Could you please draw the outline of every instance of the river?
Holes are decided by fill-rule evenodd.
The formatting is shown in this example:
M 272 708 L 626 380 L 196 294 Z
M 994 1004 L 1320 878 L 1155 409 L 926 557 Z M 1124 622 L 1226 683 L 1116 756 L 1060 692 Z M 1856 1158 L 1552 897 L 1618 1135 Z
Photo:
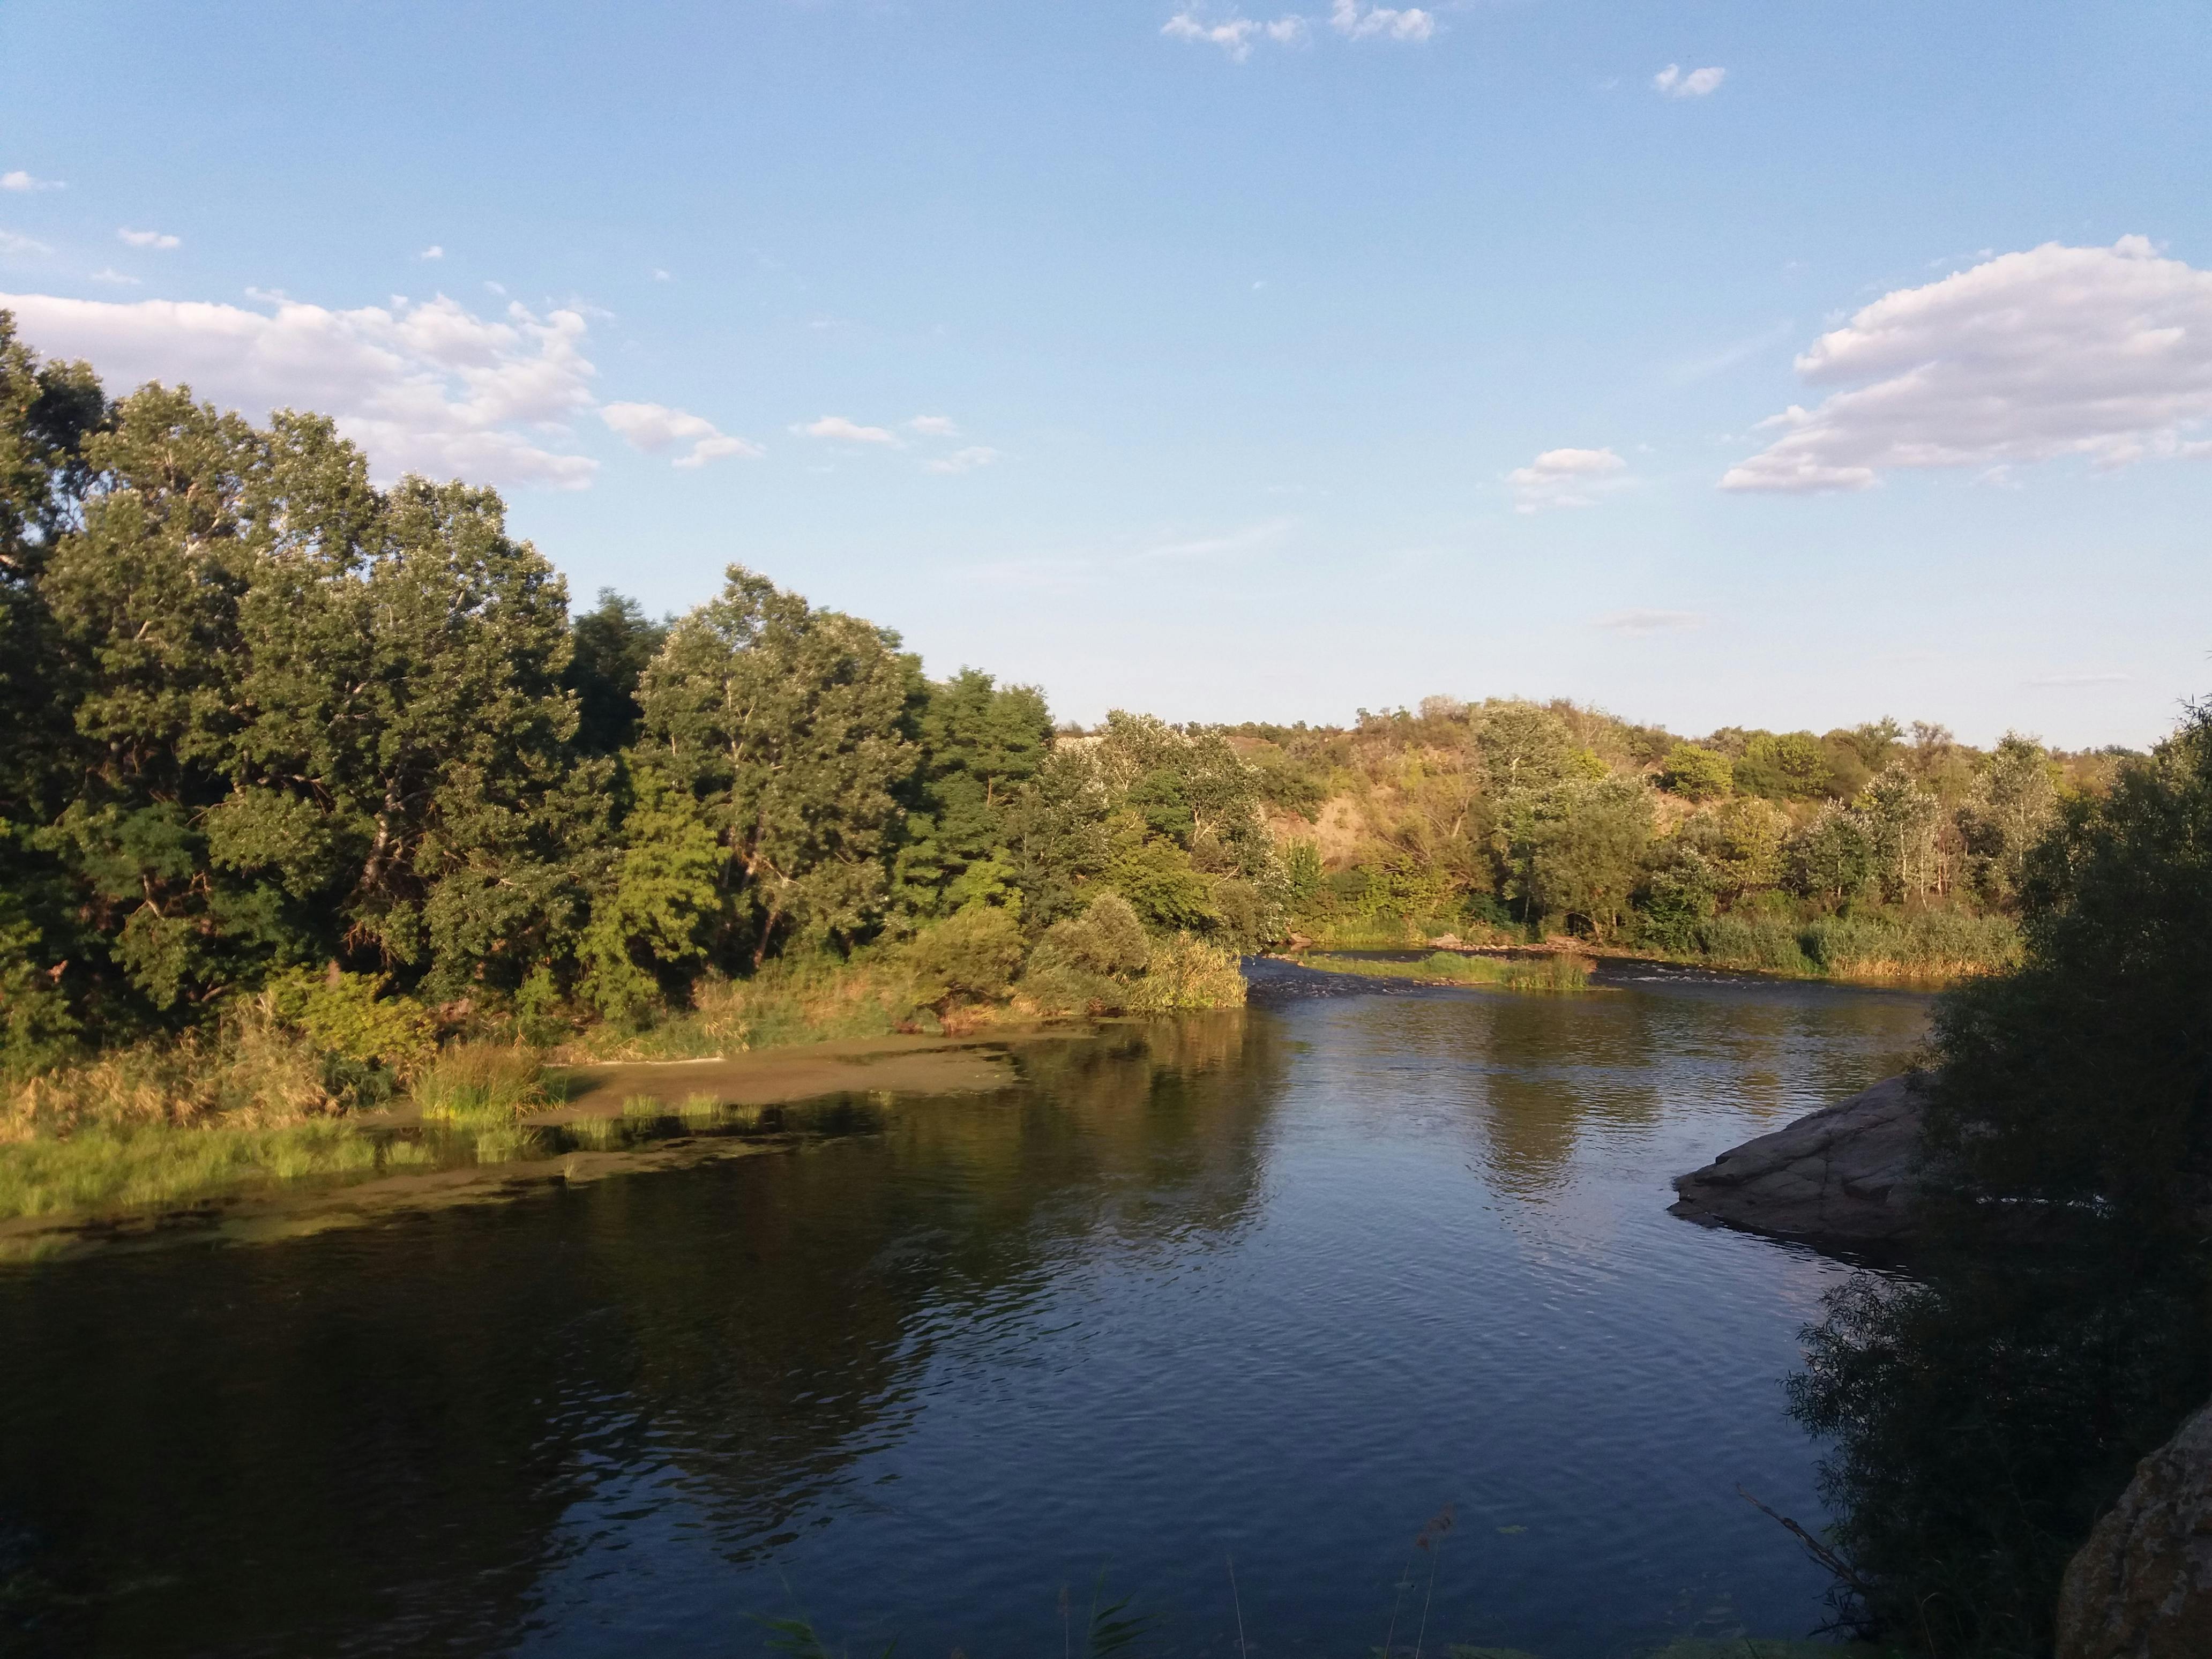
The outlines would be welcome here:
M 1015 1049 L 1021 1083 L 999 1094 L 894 1101 L 860 1127 L 786 1152 L 629 1176 L 278 1243 L 179 1249 L 0 1270 L 0 1632 L 33 1655 L 759 1654 L 765 1618 L 804 1611 L 841 1653 L 1006 1659 L 1062 1653 L 1066 1585 L 1077 1652 L 1097 1577 L 1158 1620 L 1148 1651 L 1231 1656 L 1278 1656 L 1493 1644 L 1554 1659 L 1614 1659 L 1686 1634 L 1803 1635 L 1822 1618 L 1823 1576 L 1735 1488 L 1816 1526 L 1815 1448 L 1788 1419 L 1780 1385 L 1821 1294 L 1846 1270 L 1804 1249 L 1692 1225 L 1665 1213 L 1674 1173 L 1901 1067 L 1923 1030 L 1922 997 L 1663 970 L 1607 971 L 1591 994 L 1559 998 L 1360 984 L 1261 963 L 1250 1009 Z

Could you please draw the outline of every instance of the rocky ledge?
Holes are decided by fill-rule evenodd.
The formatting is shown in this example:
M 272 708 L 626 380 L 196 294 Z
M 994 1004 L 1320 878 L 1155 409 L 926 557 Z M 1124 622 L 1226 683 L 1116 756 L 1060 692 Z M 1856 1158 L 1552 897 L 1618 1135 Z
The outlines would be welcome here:
M 2065 1573 L 2057 1613 L 2057 1659 L 2202 1659 L 2212 1651 L 2212 1405 L 2190 1417 L 2174 1437 L 2140 1462 L 2130 1485 L 2098 1523 Z
M 1723 1224 L 1822 1245 L 1850 1247 L 1905 1242 L 1917 1230 L 1913 1205 L 1922 1111 L 1911 1077 L 1901 1074 L 1723 1153 L 1711 1164 L 1675 1179 L 1679 1200 L 1671 1212 L 1711 1224 Z

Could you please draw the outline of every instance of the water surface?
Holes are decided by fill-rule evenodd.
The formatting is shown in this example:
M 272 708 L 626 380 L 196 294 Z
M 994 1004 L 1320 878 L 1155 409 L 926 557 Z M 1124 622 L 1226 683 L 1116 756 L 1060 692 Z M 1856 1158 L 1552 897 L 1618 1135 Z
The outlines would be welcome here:
M 1796 1334 L 1844 1270 L 1806 1251 L 1669 1218 L 1668 1178 L 1728 1146 L 1895 1071 L 1921 1036 L 1918 997 L 1651 970 L 1577 999 L 1368 986 L 1262 963 L 1251 1010 L 1015 1051 L 1021 1084 L 995 1095 L 901 1102 L 870 1132 L 823 1139 L 792 1153 L 649 1174 L 283 1243 L 47 1264 L 0 1273 L 0 1625 L 26 1653 L 757 1655 L 760 1616 L 804 1608 L 854 1654 L 1056 1655 L 1063 1583 L 1080 1607 L 1100 1566 L 1162 1617 L 1159 1650 L 1235 1654 L 1231 1555 L 1252 1653 L 1351 1656 L 1422 1639 L 1511 1645 L 1553 1659 L 1611 1659 L 1683 1634 L 1803 1634 L 1822 1617 L 1823 1577 L 1734 1488 L 1816 1524 L 1813 1447 L 1787 1419 L 1778 1381 L 1796 1362 Z M 1431 1557 L 1411 1540 L 1448 1504 L 1457 1522 Z

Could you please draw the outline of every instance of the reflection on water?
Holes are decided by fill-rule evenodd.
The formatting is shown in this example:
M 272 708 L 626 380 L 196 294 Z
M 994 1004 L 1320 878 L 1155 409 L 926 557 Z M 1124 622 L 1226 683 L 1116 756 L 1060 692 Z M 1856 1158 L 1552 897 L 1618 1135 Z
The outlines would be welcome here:
M 1254 1648 L 1344 1655 L 1379 1643 L 1411 1534 L 1446 1501 L 1462 1517 L 1442 1556 L 1431 1632 L 1590 1659 L 1678 1632 L 1799 1633 L 1820 1616 L 1821 1579 L 1732 1486 L 1812 1519 L 1814 1450 L 1789 1422 L 1777 1381 L 1796 1361 L 1795 1332 L 1840 1271 L 1808 1254 L 1668 1218 L 1668 1177 L 1740 1138 L 1892 1071 L 1919 1036 L 1917 998 L 1665 976 L 1577 999 L 1424 992 L 1306 996 L 1342 984 L 1266 966 L 1253 1010 L 1018 1049 L 1021 1085 L 998 1095 L 902 1103 L 874 1133 L 813 1139 L 796 1152 L 632 1177 L 279 1245 L 120 1257 L 0 1274 L 0 1610 L 28 1651 L 61 1653 L 748 1653 L 794 1594 L 835 1638 L 915 1652 L 1024 1653 L 1058 1637 L 1055 1592 L 1101 1565 L 1164 1615 L 1167 1648 L 1232 1651 L 1224 1557 L 1233 1550 Z

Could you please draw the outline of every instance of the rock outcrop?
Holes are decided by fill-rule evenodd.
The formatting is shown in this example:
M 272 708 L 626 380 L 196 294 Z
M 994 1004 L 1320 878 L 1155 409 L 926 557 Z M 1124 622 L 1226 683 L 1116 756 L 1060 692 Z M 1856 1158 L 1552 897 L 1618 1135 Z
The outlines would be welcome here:
M 2212 1405 L 2196 1412 L 2168 1442 L 2139 1462 L 2131 1482 L 2071 1561 L 2063 1581 L 2057 1621 L 2056 1659 L 2201 1659 L 2212 1653 Z
M 1913 1236 L 1921 1107 L 1910 1077 L 1899 1075 L 1723 1154 L 1710 1165 L 1676 1179 L 1675 1215 L 1820 1244 L 1847 1246 L 1901 1243 Z

